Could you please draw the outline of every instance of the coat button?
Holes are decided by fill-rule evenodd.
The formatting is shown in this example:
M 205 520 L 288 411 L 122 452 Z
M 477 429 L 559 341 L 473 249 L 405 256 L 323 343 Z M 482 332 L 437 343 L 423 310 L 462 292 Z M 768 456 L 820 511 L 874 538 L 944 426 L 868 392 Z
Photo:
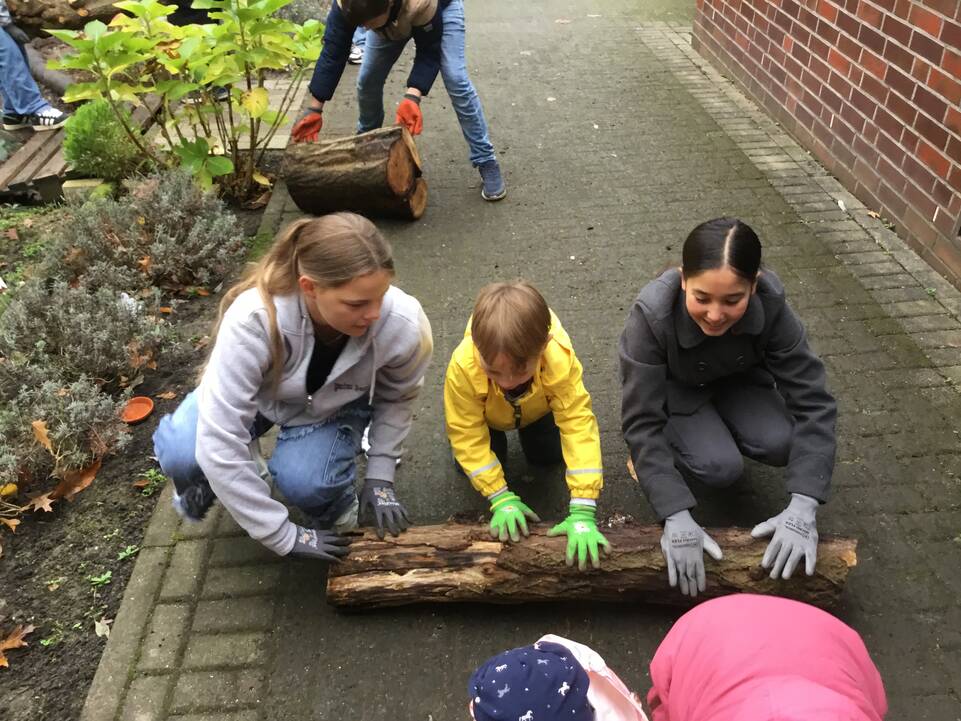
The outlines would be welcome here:
M 736 362 L 737 366 L 742 367 L 745 365 L 745 359 L 743 355 L 737 357 Z
M 696 367 L 699 372 L 705 372 L 707 369 L 707 364 L 703 361 L 699 361 L 701 362 L 698 362 Z

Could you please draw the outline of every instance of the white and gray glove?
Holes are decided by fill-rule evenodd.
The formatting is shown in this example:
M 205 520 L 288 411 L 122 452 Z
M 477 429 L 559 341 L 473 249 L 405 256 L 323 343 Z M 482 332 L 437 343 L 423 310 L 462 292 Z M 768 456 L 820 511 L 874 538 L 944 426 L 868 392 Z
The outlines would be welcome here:
M 779 576 L 784 579 L 790 578 L 801 559 L 805 559 L 805 568 L 807 576 L 813 576 L 815 569 L 817 556 L 818 536 L 816 525 L 816 513 L 819 503 L 816 499 L 802 494 L 794 493 L 788 507 L 779 514 L 757 525 L 751 532 L 752 537 L 759 538 L 773 535 L 762 560 L 762 567 L 766 569 L 771 568 L 770 578 L 775 580 Z
M 705 550 L 714 560 L 721 560 L 723 555 L 719 546 L 694 520 L 689 510 L 683 510 L 666 518 L 660 544 L 668 567 L 669 585 L 673 588 L 680 584 L 681 593 L 693 597 L 706 589 L 706 578 L 703 554 Z

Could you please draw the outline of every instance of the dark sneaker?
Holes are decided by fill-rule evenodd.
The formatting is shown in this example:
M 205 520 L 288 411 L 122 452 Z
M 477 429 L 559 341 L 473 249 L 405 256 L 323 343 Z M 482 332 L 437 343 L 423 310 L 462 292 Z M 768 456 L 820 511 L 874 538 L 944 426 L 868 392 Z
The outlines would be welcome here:
M 352 43 L 348 57 L 348 63 L 352 65 L 359 65 L 362 63 L 364 55 L 364 47 Z
M 492 160 L 477 166 L 481 176 L 483 183 L 481 194 L 484 199 L 488 201 L 497 201 L 506 197 L 507 191 L 497 160 Z
M 4 113 L 2 121 L 4 130 L 14 130 L 26 128 L 31 128 L 37 131 L 44 131 L 57 129 L 63 126 L 71 115 L 52 107 L 47 107 L 34 114 L 23 115 L 25 114 Z
M 212 505 L 216 498 L 207 480 L 203 478 L 198 482 L 190 483 L 187 488 L 174 490 L 173 499 L 173 505 L 178 514 L 185 520 L 197 522 L 202 520 Z

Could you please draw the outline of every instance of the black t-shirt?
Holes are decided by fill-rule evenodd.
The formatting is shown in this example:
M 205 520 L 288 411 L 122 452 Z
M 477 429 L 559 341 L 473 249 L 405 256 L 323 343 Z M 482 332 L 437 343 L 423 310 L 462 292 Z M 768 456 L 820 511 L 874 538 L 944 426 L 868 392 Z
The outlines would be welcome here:
M 329 343 L 324 343 L 320 338 L 315 336 L 315 342 L 307 372 L 306 381 L 306 390 L 308 394 L 313 394 L 325 383 L 347 341 L 347 336 L 341 335 Z

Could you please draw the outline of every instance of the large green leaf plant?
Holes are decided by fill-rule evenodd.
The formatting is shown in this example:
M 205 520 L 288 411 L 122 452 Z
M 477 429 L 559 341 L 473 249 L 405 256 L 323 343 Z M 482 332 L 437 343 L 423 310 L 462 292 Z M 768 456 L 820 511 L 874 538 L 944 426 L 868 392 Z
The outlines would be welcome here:
M 266 179 L 258 170 L 270 140 L 285 121 L 309 71 L 320 52 L 323 25 L 314 19 L 300 25 L 276 17 L 275 12 L 293 0 L 194 0 L 192 8 L 208 10 L 214 24 L 177 26 L 167 19 L 178 8 L 153 0 L 124 0 L 114 5 L 123 11 L 108 24 L 98 21 L 89 22 L 82 31 L 48 30 L 72 48 L 55 67 L 88 71 L 94 79 L 70 86 L 64 99 L 69 102 L 103 98 L 111 107 L 130 138 L 147 159 L 159 166 L 182 165 L 191 170 L 202 186 L 209 188 L 216 181 L 225 195 L 237 201 L 248 200 Z M 126 107 L 143 105 L 148 95 L 160 100 L 159 139 L 144 138 L 132 126 Z M 272 108 L 266 82 L 270 74 L 290 73 L 290 84 L 277 106 Z M 215 88 L 227 88 L 230 100 L 221 103 L 215 96 Z

